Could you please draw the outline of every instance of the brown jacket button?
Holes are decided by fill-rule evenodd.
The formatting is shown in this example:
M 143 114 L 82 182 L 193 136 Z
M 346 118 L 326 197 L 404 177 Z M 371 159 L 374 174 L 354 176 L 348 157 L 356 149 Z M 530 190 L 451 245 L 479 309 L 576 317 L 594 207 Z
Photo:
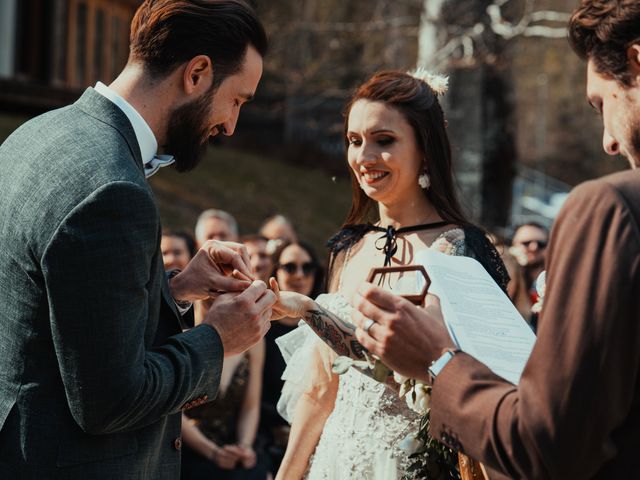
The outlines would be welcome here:
M 182 445 L 182 440 L 181 436 L 179 436 L 175 438 L 174 443 L 174 447 L 177 451 L 181 451 Z

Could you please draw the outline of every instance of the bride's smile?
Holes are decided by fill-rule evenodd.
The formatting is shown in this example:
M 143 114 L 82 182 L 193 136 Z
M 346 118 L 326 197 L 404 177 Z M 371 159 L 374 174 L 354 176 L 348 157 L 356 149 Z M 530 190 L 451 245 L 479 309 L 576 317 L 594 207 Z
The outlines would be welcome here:
M 371 185 L 375 183 L 388 176 L 389 172 L 378 170 L 371 170 L 361 169 L 361 174 L 362 182 L 366 183 L 367 185 Z

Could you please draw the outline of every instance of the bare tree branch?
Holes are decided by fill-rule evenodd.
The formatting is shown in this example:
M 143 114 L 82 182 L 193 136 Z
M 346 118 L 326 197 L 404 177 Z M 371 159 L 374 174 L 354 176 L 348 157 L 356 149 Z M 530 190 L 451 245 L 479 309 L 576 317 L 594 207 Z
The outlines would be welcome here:
M 566 23 L 570 17 L 569 13 L 545 10 L 535 11 L 536 0 L 525 0 L 522 14 L 517 22 L 506 20 L 503 15 L 503 9 L 511 0 L 495 0 L 486 7 L 486 13 L 489 21 L 485 24 L 479 21 L 470 27 L 462 28 L 456 25 L 443 25 L 442 10 L 443 0 L 424 0 L 424 13 L 422 17 L 420 63 L 431 68 L 444 69 L 450 63 L 472 64 L 478 60 L 477 55 L 478 47 L 485 43 L 484 36 L 489 32 L 507 40 L 520 36 L 529 37 L 556 38 L 563 38 L 566 34 Z M 446 32 L 446 37 L 439 48 L 432 46 L 438 43 L 436 37 L 436 31 Z M 428 35 L 433 43 L 429 46 L 423 37 L 426 28 Z

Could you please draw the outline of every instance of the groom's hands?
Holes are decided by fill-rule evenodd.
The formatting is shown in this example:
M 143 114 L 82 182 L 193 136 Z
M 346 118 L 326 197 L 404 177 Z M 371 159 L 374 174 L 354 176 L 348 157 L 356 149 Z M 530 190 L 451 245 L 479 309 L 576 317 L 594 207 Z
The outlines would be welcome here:
M 203 323 L 213 326 L 217 331 L 222 341 L 225 357 L 242 353 L 258 342 L 269 330 L 272 313 L 272 308 L 276 301 L 276 296 L 273 291 L 269 290 L 264 282 L 256 280 L 241 293 L 225 293 L 218 296 L 204 318 Z
M 183 271 L 172 279 L 170 285 L 173 298 L 179 301 L 189 301 L 202 300 L 213 296 L 217 297 L 202 322 L 217 329 L 222 342 L 225 356 L 231 356 L 245 351 L 259 341 L 269 329 L 273 306 L 276 301 L 276 295 L 261 281 L 252 281 L 250 262 L 248 252 L 243 245 L 231 242 L 221 242 L 212 240 L 206 242 Z
M 205 243 L 183 271 L 171 279 L 170 287 L 173 298 L 180 302 L 202 300 L 210 297 L 219 292 L 241 292 L 251 285 L 252 278 L 249 255 L 245 247 L 238 243 L 210 240 Z M 234 271 L 241 273 L 233 275 Z

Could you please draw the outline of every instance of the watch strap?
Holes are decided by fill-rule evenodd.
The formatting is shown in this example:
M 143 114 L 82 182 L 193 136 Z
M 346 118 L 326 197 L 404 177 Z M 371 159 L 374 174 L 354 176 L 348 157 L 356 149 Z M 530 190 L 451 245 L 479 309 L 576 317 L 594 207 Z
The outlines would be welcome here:
M 432 362 L 428 368 L 428 371 L 431 382 L 433 384 L 436 378 L 446 365 L 457 353 L 462 351 L 459 349 L 447 349 L 441 356 Z

